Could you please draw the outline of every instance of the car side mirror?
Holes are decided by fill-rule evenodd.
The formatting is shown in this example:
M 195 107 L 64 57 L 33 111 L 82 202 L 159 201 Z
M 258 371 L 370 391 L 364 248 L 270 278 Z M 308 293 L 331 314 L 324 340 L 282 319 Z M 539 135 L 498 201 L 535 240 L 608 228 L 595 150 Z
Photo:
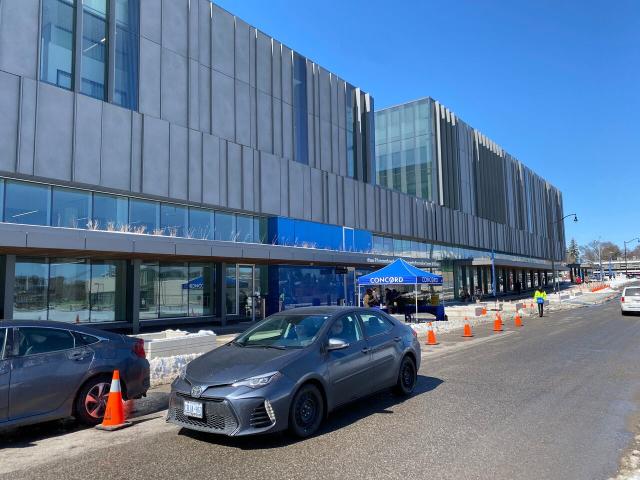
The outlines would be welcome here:
M 348 343 L 343 340 L 335 338 L 330 338 L 328 342 L 327 349 L 327 351 L 331 351 L 344 349 L 348 347 L 349 345 Z

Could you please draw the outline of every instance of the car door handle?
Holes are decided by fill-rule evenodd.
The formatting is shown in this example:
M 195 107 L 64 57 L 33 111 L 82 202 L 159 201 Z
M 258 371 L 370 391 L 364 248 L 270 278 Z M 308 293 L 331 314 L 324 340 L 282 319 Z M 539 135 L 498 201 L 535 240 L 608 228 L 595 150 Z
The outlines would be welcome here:
M 401 337 L 397 336 L 398 337 L 394 337 L 393 339 L 395 342 L 399 342 L 403 339 Z
M 76 361 L 80 361 L 84 359 L 87 355 L 87 353 L 85 352 L 74 352 L 69 355 L 69 359 Z

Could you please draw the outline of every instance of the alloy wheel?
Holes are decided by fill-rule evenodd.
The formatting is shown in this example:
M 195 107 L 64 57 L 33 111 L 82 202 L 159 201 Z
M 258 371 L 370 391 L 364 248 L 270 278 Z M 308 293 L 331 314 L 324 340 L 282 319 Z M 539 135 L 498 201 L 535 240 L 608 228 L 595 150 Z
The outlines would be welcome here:
M 97 419 L 101 419 L 104 415 L 110 389 L 110 384 L 106 382 L 99 382 L 94 385 L 87 393 L 84 400 L 84 404 L 87 414 L 93 418 Z

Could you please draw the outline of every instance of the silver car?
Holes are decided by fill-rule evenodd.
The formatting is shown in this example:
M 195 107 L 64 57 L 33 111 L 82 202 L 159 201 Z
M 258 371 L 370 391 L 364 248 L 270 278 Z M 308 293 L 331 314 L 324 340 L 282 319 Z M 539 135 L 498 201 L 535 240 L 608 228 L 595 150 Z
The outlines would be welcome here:
M 0 429 L 25 425 L 72 416 L 89 425 L 100 423 L 103 418 L 112 376 L 114 369 L 120 369 L 122 393 L 125 399 L 139 398 L 145 395 L 149 387 L 149 364 L 145 357 L 144 344 L 141 340 L 78 325 L 48 321 L 1 321 L 0 326 Z
M 339 406 L 380 390 L 392 387 L 400 395 L 410 395 L 415 388 L 421 356 L 420 345 L 414 330 L 379 310 L 344 307 L 306 307 L 281 312 L 263 320 L 231 342 L 192 361 L 172 385 L 167 421 L 189 429 L 235 436 L 275 432 L 288 429 L 296 436 L 305 437 L 314 434 L 327 414 Z

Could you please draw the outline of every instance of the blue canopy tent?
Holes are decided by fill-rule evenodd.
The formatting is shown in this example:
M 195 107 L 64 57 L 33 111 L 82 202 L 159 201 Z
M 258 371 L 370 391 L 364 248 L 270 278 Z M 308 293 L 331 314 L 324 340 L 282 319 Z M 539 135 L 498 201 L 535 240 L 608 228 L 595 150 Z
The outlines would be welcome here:
M 443 286 L 443 277 L 420 269 L 411 265 L 402 259 L 400 257 L 390 264 L 376 271 L 366 275 L 361 276 L 357 279 L 358 297 L 358 305 L 360 305 L 360 286 L 383 285 L 409 285 L 413 284 L 415 288 L 415 299 L 416 315 L 418 312 L 418 293 L 417 289 L 419 284 L 439 286 Z

